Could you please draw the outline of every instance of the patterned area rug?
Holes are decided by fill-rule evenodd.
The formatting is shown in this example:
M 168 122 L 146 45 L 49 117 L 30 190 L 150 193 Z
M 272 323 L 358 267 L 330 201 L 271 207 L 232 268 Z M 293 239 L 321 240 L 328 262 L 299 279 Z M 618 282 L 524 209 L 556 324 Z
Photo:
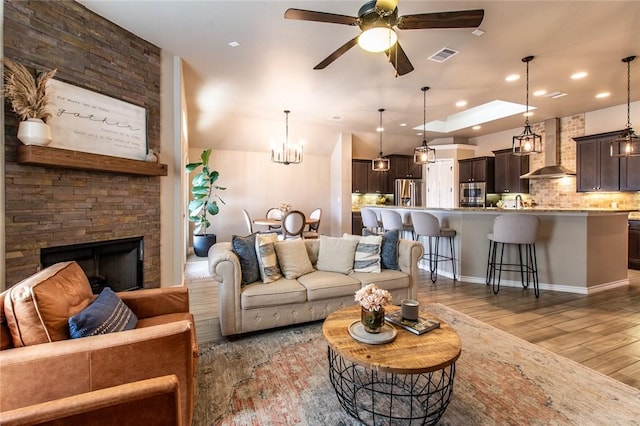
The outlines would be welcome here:
M 462 353 L 457 364 L 452 400 L 439 424 L 448 425 L 640 425 L 640 391 L 444 306 L 438 303 L 422 307 L 451 325 L 458 333 L 462 342 Z M 338 402 L 328 376 L 327 345 L 322 336 L 322 322 L 268 331 L 210 345 L 202 350 L 197 377 L 196 401 L 193 425 L 207 425 L 358 425 L 362 424 L 345 413 Z

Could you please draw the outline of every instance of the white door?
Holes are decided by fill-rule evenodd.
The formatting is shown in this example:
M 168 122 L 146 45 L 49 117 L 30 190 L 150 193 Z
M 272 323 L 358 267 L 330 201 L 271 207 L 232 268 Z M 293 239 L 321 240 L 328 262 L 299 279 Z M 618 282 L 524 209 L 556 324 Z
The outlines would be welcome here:
M 426 166 L 426 206 L 436 208 L 453 208 L 455 205 L 453 159 L 442 159 Z

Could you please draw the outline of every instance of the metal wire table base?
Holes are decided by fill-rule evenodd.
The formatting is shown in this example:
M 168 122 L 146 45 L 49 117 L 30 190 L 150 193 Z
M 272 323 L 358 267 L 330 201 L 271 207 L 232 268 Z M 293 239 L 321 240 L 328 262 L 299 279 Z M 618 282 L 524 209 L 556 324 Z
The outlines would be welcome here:
M 455 370 L 455 362 L 443 369 L 428 373 L 410 374 L 382 373 L 347 361 L 329 347 L 328 354 L 330 379 L 342 408 L 351 416 L 368 425 L 435 425 L 443 415 L 451 399 Z

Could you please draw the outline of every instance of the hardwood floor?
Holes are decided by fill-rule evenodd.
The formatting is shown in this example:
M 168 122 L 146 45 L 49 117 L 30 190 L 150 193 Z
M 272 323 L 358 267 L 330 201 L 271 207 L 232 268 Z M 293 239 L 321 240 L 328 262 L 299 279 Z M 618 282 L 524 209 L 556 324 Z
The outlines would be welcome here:
M 630 283 L 628 287 L 613 289 L 590 295 L 546 291 L 541 290 L 539 300 L 534 297 L 533 290 L 510 287 L 501 287 L 499 294 L 494 295 L 490 286 L 460 282 L 454 282 L 450 279 L 440 277 L 434 285 L 431 281 L 428 273 L 421 272 L 419 279 L 419 299 L 422 303 L 433 302 L 441 303 L 502 330 L 577 362 L 636 388 L 640 389 L 640 271 L 629 270 Z

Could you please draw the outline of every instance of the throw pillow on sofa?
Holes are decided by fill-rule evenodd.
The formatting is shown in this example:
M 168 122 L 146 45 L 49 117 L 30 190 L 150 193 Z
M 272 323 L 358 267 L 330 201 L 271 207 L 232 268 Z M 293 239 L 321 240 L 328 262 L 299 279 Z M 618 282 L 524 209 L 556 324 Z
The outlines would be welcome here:
M 383 234 L 382 233 L 381 255 L 381 265 L 383 269 L 399 270 L 398 257 L 398 248 L 400 236 L 398 229 L 392 231 L 388 231 Z M 363 235 L 377 235 L 372 233 L 365 228 L 363 231 Z
M 381 249 L 382 237 L 378 235 L 364 236 L 353 235 L 345 233 L 342 237 L 359 241 L 356 248 L 353 272 L 380 273 L 381 271 L 381 259 L 380 255 Z
M 288 279 L 295 279 L 303 275 L 313 272 L 314 269 L 309 258 L 304 240 L 300 239 L 280 241 L 275 243 L 275 249 L 279 265 L 282 273 Z
M 238 256 L 241 267 L 241 287 L 261 279 L 260 270 L 258 259 L 256 252 L 256 238 L 257 232 L 245 237 L 233 235 L 232 238 L 232 251 Z
M 68 321 L 70 334 L 71 338 L 78 338 L 110 333 L 134 329 L 137 323 L 137 317 L 113 291 L 109 287 L 105 287 L 94 301 L 87 307 L 74 316 L 70 317 Z
M 348 274 L 353 271 L 355 253 L 358 241 L 350 239 L 324 236 L 322 234 L 319 239 L 318 259 L 316 267 L 319 271 L 337 272 L 339 273 Z
M 263 283 L 270 283 L 276 281 L 282 277 L 281 271 L 278 264 L 277 256 L 275 250 L 275 244 L 278 240 L 276 234 L 258 234 L 256 237 L 256 251 L 259 263 L 260 273 Z

